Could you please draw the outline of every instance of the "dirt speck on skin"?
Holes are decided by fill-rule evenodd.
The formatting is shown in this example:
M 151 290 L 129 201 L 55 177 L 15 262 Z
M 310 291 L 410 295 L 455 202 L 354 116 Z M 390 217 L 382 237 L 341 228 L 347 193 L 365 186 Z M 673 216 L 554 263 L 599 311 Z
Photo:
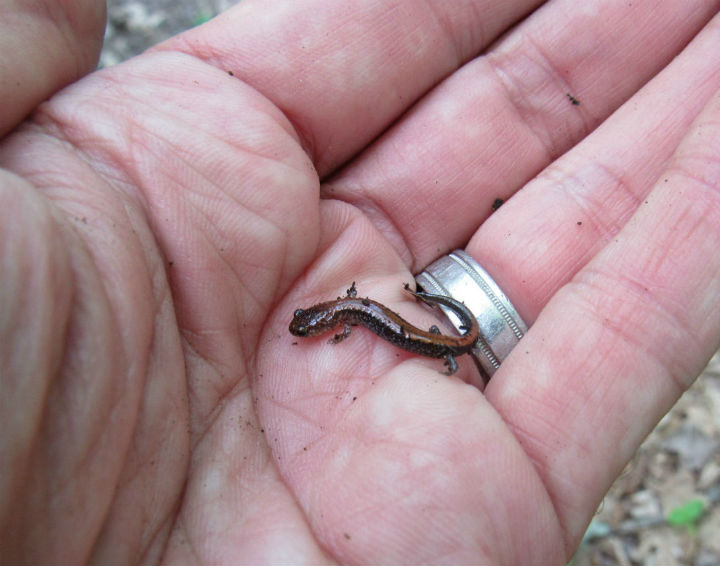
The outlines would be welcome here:
M 577 565 L 640 565 L 661 564 L 669 566 L 685 564 L 707 565 L 720 564 L 720 357 L 717 353 L 704 372 L 648 437 L 604 498 L 573 561 Z M 233 0 L 108 0 L 108 22 L 100 66 L 110 66 L 143 52 L 147 48 L 184 30 L 200 24 L 235 4 Z M 571 95 L 567 96 L 572 105 L 580 102 Z

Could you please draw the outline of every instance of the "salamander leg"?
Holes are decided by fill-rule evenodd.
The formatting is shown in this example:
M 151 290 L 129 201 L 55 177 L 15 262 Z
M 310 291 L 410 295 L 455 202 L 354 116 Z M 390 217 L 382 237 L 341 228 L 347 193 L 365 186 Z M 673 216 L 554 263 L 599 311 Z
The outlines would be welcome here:
M 433 334 L 441 334 L 440 330 L 439 329 L 436 325 L 434 325 L 429 328 L 429 332 Z
M 444 365 L 446 365 L 448 369 L 444 374 L 449 376 L 454 374 L 457 370 L 458 366 L 454 358 L 453 354 L 450 353 L 445 356 L 445 360 Z
M 419 301 L 426 302 L 421 295 L 420 295 L 416 292 L 410 289 L 410 287 L 408 283 L 404 283 L 403 286 L 404 290 L 414 297 Z
M 352 298 L 356 297 L 357 294 L 356 285 L 355 281 L 353 281 L 350 288 L 348 289 L 347 290 L 347 297 Z
M 437 303 L 433 301 L 427 299 L 428 296 L 432 297 L 434 296 L 427 293 L 421 292 L 416 292 L 411 290 L 408 283 L 404 283 L 403 287 L 406 292 L 413 296 L 416 300 L 424 303 L 431 307 L 436 307 Z
M 335 336 L 327 341 L 331 344 L 337 344 L 345 339 L 350 336 L 351 332 L 351 326 L 345 323 L 343 332 L 333 335 Z

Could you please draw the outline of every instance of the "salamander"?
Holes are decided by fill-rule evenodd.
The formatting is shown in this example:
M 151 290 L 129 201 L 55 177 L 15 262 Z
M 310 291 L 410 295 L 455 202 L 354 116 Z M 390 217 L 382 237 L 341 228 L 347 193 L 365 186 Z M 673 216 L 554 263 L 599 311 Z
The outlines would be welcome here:
M 305 309 L 297 309 L 289 326 L 290 334 L 301 337 L 317 336 L 342 325 L 344 330 L 330 339 L 330 343 L 338 343 L 350 336 L 352 326 L 361 325 L 398 347 L 414 353 L 433 358 L 444 358 L 447 369 L 446 375 L 452 375 L 458 368 L 455 356 L 470 353 L 480 335 L 478 323 L 471 311 L 462 303 L 446 296 L 412 291 L 406 282 L 404 289 L 419 300 L 431 305 L 442 305 L 448 307 L 460 318 L 463 334 L 459 336 L 452 336 L 441 334 L 437 326 L 433 326 L 427 331 L 422 330 L 411 324 L 384 305 L 371 299 L 358 297 L 354 281 L 344 297 L 317 304 Z

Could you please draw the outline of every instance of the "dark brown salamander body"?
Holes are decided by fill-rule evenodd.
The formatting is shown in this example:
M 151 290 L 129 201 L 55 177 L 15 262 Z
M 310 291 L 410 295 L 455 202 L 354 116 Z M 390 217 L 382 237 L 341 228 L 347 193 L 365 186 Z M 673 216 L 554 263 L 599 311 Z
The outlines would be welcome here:
M 445 358 L 445 364 L 448 368 L 447 375 L 452 375 L 458 369 L 454 357 L 471 351 L 479 336 L 479 328 L 476 319 L 465 305 L 449 297 L 411 291 L 406 283 L 404 288 L 415 297 L 431 305 L 443 305 L 451 309 L 460 319 L 464 333 L 460 336 L 449 336 L 441 334 L 436 326 L 432 326 L 429 331 L 422 330 L 409 323 L 382 304 L 367 298 L 358 298 L 354 281 L 345 297 L 315 305 L 307 309 L 297 309 L 288 330 L 294 335 L 303 337 L 317 336 L 343 324 L 344 328 L 343 333 L 337 334 L 329 341 L 336 344 L 349 336 L 353 325 L 362 325 L 384 339 L 401 348 L 414 353 L 434 358 Z

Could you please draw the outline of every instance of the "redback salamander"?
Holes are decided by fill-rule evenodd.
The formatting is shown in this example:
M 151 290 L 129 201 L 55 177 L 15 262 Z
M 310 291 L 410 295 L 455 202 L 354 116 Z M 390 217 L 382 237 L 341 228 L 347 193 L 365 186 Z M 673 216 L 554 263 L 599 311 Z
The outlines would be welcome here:
M 317 304 L 306 309 L 296 309 L 288 330 L 295 336 L 308 337 L 320 335 L 340 325 L 344 325 L 344 330 L 330 339 L 330 343 L 339 343 L 351 334 L 351 326 L 362 325 L 384 339 L 401 348 L 414 353 L 433 358 L 444 358 L 447 369 L 446 375 L 452 375 L 457 369 L 456 356 L 469 353 L 479 338 L 479 327 L 476 319 L 464 304 L 446 296 L 411 291 L 407 282 L 403 288 L 411 294 L 429 305 L 443 305 L 451 309 L 460 319 L 464 333 L 459 336 L 450 336 L 441 334 L 437 326 L 433 326 L 427 331 L 422 330 L 409 323 L 382 304 L 367 298 L 358 298 L 354 281 L 344 298 Z

